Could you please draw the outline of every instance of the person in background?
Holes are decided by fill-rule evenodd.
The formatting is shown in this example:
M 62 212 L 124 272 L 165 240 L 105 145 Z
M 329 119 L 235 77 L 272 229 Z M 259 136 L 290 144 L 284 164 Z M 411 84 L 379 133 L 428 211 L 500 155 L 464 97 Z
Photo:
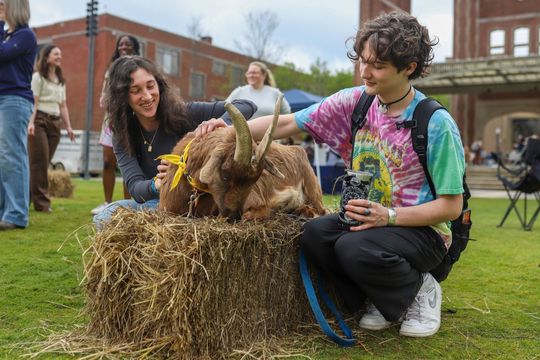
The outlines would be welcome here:
M 483 144 L 482 140 L 478 139 L 471 144 L 470 150 L 472 151 L 473 165 L 481 165 L 484 163 L 484 159 Z
M 116 179 L 116 174 L 117 162 L 113 151 L 112 136 L 107 113 L 102 123 L 101 133 L 99 141 L 103 148 L 103 163 L 102 180 L 105 202 L 90 211 L 94 215 L 98 213 L 112 201 Z M 140 55 L 140 45 L 138 39 L 131 35 L 123 35 L 118 38 L 114 53 L 111 59 L 111 64 L 117 59 L 122 56 L 135 55 Z M 104 108 L 104 101 L 106 93 L 109 71 L 106 71 L 100 98 L 100 107 Z M 131 197 L 124 181 L 123 186 L 124 198 L 128 199 Z
M 305 150 L 309 160 L 310 164 L 314 165 L 314 159 L 315 151 L 314 147 L 316 146 L 313 139 L 310 135 L 306 135 L 301 145 L 304 149 Z
M 356 35 L 353 50 L 348 56 L 359 63 L 359 73 L 365 85 L 339 91 L 306 109 L 290 115 L 280 115 L 273 137 L 284 138 L 306 131 L 319 143 L 326 143 L 356 170 L 370 171 L 373 179 L 368 199 L 350 199 L 345 207 L 347 217 L 359 221 L 358 225 L 347 226 L 338 220 L 338 214 L 331 214 L 308 221 L 300 238 L 300 247 L 308 260 L 330 279 L 344 302 L 351 311 L 366 309 L 360 320 L 360 327 L 370 330 L 380 330 L 400 324 L 400 335 L 414 337 L 432 336 L 440 329 L 441 320 L 442 288 L 430 272 L 440 264 L 453 240 L 449 222 L 460 215 L 462 208 L 463 178 L 465 167 L 463 146 L 457 125 L 449 113 L 441 109 L 432 114 L 428 125 L 427 164 L 437 195 L 431 193 L 425 173 L 412 145 L 411 132 L 407 126 L 397 126 L 404 121 L 410 121 L 416 107 L 426 96 L 412 86 L 411 81 L 425 74 L 433 58 L 433 47 L 437 42 L 430 39 L 428 30 L 409 14 L 393 12 L 366 22 Z M 375 97 L 367 113 L 364 126 L 354 135 L 351 129 L 351 117 L 355 107 L 364 92 Z M 254 141 L 260 140 L 272 120 L 272 116 L 265 116 L 248 122 Z M 196 133 L 199 137 L 225 124 L 217 119 L 199 126 Z
M 116 60 L 109 69 L 109 79 L 106 94 L 106 109 L 109 115 L 114 151 L 123 177 L 133 198 L 117 201 L 110 204 L 93 218 L 98 230 L 119 206 L 140 210 L 145 209 L 155 209 L 158 205 L 161 182 L 170 164 L 164 160 L 160 162 L 155 158 L 169 153 L 180 139 L 187 133 L 194 130 L 202 122 L 221 117 L 230 124 L 229 116 L 225 112 L 225 102 L 192 102 L 186 103 L 180 98 L 164 76 L 150 60 L 137 56 L 125 56 Z M 257 108 L 250 100 L 236 100 L 232 102 L 246 118 L 251 117 Z
M 226 101 L 231 101 L 237 99 L 244 99 L 252 101 L 256 104 L 258 109 L 252 118 L 273 114 L 278 97 L 282 93 L 276 88 L 276 84 L 271 71 L 264 63 L 256 61 L 250 64 L 245 75 L 248 83 L 247 85 L 241 86 L 232 91 Z M 288 114 L 292 111 L 287 101 L 283 98 L 280 114 Z
M 0 230 L 8 230 L 27 227 L 30 197 L 29 174 L 27 142 L 28 137 L 27 128 L 31 114 L 34 100 L 31 88 L 32 72 L 37 50 L 36 36 L 28 26 L 30 15 L 29 0 L 0 0 Z M 7 30 L 4 29 L 7 22 Z
M 41 52 L 36 65 L 36 71 L 32 77 L 31 86 L 34 98 L 34 110 L 30 118 L 28 129 L 28 143 L 30 166 L 30 195 L 36 211 L 45 212 L 52 212 L 51 201 L 48 192 L 49 185 L 47 173 L 50 161 L 53 157 L 60 140 L 62 121 L 71 141 L 75 142 L 75 136 L 71 126 L 66 98 L 65 80 L 61 66 L 62 54 L 60 49 L 54 45 L 46 45 Z

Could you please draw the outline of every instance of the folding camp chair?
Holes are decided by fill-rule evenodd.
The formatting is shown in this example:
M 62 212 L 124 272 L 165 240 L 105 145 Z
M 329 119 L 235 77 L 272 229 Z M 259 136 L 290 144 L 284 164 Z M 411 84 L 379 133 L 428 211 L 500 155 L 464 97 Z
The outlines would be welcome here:
M 498 164 L 497 173 L 497 177 L 502 183 L 508 196 L 510 203 L 498 227 L 502 226 L 512 210 L 514 210 L 524 230 L 531 230 L 540 212 L 540 139 L 529 139 L 521 163 L 512 168 L 507 167 L 503 164 L 502 160 L 497 154 L 493 154 Z M 528 205 L 529 199 L 533 204 L 536 199 L 536 208 L 530 218 L 527 218 Z M 523 217 L 517 206 L 517 205 L 523 194 Z

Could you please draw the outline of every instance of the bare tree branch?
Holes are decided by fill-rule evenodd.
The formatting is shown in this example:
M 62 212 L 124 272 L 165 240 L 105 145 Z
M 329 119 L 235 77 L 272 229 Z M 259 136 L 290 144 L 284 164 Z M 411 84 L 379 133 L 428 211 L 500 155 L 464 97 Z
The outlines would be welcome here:
M 234 41 L 237 48 L 242 52 L 254 58 L 269 62 L 278 62 L 283 53 L 283 48 L 280 44 L 273 40 L 273 36 L 275 31 L 279 25 L 277 14 L 269 10 L 259 12 L 250 11 L 245 17 L 248 31 L 244 32 L 244 41 Z
M 187 26 L 187 32 L 191 39 L 198 41 L 200 40 L 202 36 L 206 34 L 204 29 L 202 25 L 202 16 L 195 16 L 193 17 L 192 17 L 190 22 Z

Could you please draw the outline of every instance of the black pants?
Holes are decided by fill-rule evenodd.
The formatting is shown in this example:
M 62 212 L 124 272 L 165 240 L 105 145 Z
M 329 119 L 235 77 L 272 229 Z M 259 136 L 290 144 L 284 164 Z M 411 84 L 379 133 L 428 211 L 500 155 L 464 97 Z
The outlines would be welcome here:
M 430 270 L 439 264 L 446 253 L 446 249 L 440 236 L 431 227 L 382 227 L 354 232 L 343 230 L 335 213 L 314 219 L 305 224 L 303 234 L 300 240 L 300 245 L 309 261 L 329 277 L 329 281 L 333 283 L 349 309 L 354 312 L 364 306 L 367 297 L 372 302 L 388 321 L 397 321 L 414 299 L 422 283 L 422 273 Z

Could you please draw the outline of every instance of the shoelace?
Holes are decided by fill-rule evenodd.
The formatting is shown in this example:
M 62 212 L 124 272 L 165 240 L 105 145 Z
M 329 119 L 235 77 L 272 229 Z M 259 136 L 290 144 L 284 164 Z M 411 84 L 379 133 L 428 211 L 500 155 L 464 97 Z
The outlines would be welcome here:
M 420 322 L 421 321 L 421 317 L 422 311 L 425 306 L 424 307 L 425 299 L 427 293 L 422 293 L 424 294 L 417 294 L 414 299 L 412 304 L 407 312 L 405 316 L 405 321 L 410 320 L 415 320 Z

